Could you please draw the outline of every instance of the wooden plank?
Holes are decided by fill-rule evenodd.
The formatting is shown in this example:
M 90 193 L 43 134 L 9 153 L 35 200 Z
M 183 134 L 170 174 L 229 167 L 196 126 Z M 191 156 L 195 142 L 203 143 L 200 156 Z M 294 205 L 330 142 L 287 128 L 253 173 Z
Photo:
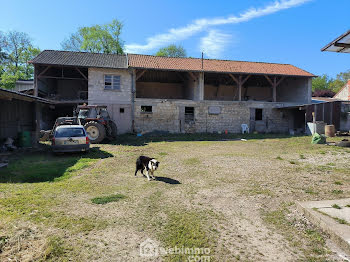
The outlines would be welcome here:
M 287 77 L 283 76 L 282 76 L 278 82 L 276 83 L 276 87 L 280 85 L 282 81 Z
M 268 80 L 268 81 L 271 85 L 272 87 L 273 85 L 273 83 L 271 79 L 266 75 L 263 76 Z
M 38 83 L 37 72 L 37 68 L 34 64 L 34 96 L 38 96 Z
M 277 94 L 276 90 L 277 84 L 277 77 L 274 77 L 273 88 L 273 102 L 276 102 L 277 100 Z
M 236 82 L 237 86 L 239 83 L 237 78 L 231 74 L 227 74 Z
M 76 78 L 66 77 L 62 77 L 46 76 L 41 76 L 39 77 L 38 75 L 38 78 L 42 78 L 55 79 L 63 79 L 76 80 L 80 80 L 87 81 L 87 79 L 81 78 Z
M 47 66 L 38 76 L 39 77 L 44 75 L 44 73 L 48 71 L 49 68 L 50 70 L 51 66 Z
M 136 73 L 136 80 L 137 80 L 148 70 L 144 70 L 138 73 Z
M 248 75 L 243 81 L 242 79 L 241 85 L 242 85 L 249 79 L 250 75 Z
M 192 72 L 188 72 L 188 73 L 193 80 L 196 81 L 197 79 L 197 78 Z
M 176 72 L 176 75 L 184 82 L 187 80 L 178 72 Z
M 239 101 L 242 101 L 242 75 L 239 76 L 238 87 Z
M 75 67 L 76 70 L 82 75 L 85 80 L 89 80 L 88 79 L 85 74 L 83 74 L 79 68 Z
M 333 45 L 337 47 L 350 48 L 350 44 L 346 43 L 336 43 Z

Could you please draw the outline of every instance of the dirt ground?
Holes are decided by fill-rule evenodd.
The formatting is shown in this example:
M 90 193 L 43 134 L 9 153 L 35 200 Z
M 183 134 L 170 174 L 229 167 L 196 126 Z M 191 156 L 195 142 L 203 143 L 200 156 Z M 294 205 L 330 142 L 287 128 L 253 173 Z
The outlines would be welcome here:
M 114 144 L 95 145 L 93 152 L 86 155 L 74 155 L 54 156 L 45 151 L 34 154 L 25 154 L 12 160 L 7 171 L 0 171 L 0 261 L 197 261 L 199 256 L 184 254 L 171 254 L 146 257 L 140 256 L 140 244 L 147 239 L 164 248 L 207 248 L 211 251 L 199 261 L 228 261 L 345 261 L 342 253 L 333 246 L 327 235 L 317 229 L 296 211 L 295 201 L 332 199 L 350 197 L 350 149 L 324 145 L 310 145 L 311 137 L 275 137 L 271 136 L 247 137 L 247 141 L 242 141 L 235 136 L 195 138 L 184 136 L 137 138 L 129 136 L 122 137 Z M 135 160 L 140 155 L 147 155 L 160 160 L 160 168 L 155 174 L 157 180 L 148 182 L 140 173 L 135 177 Z M 94 203 L 91 199 L 116 194 L 124 196 L 117 201 L 101 204 Z M 36 172 L 53 172 L 54 176 L 42 181 L 36 177 Z M 27 181 L 21 176 L 28 171 L 33 180 Z M 59 167 L 54 164 L 61 160 Z M 194 139 L 204 141 L 186 141 Z

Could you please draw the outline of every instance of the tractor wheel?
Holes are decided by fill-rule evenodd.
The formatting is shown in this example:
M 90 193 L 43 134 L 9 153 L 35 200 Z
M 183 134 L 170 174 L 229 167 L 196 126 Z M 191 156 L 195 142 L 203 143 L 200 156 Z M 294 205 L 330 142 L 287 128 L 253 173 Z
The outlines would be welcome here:
M 112 121 L 109 122 L 109 123 L 111 131 L 111 137 L 112 139 L 116 139 L 117 137 L 117 125 Z
M 106 131 L 104 126 L 98 122 L 90 121 L 85 124 L 84 127 L 86 131 L 91 143 L 99 143 L 103 141 L 105 139 L 106 135 Z

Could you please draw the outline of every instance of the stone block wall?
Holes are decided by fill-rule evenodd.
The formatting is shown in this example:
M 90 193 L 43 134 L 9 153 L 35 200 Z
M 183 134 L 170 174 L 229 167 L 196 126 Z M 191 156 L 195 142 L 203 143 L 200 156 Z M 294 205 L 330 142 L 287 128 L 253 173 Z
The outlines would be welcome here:
M 290 117 L 287 112 L 284 112 L 280 109 L 273 108 L 273 104 L 263 103 L 227 101 L 207 101 L 175 100 L 145 99 L 136 99 L 135 104 L 135 132 L 167 131 L 171 133 L 222 132 L 226 130 L 231 133 L 241 133 L 241 124 L 247 124 L 252 127 L 255 120 L 251 120 L 251 108 L 263 108 L 263 119 L 259 123 L 263 128 L 258 131 L 263 132 L 276 132 L 274 133 L 288 132 L 290 124 Z M 185 118 L 185 107 L 194 107 L 194 121 L 186 123 Z M 141 112 L 141 106 L 152 106 L 152 113 Z

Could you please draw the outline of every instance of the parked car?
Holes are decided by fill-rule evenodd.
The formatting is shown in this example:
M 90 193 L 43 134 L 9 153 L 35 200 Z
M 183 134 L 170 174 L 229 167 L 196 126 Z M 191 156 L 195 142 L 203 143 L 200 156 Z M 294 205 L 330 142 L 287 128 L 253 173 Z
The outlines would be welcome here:
M 83 151 L 88 152 L 90 145 L 90 141 L 84 128 L 82 125 L 62 125 L 55 128 L 54 134 L 51 140 L 52 142 L 52 148 L 53 152 L 79 152 Z

